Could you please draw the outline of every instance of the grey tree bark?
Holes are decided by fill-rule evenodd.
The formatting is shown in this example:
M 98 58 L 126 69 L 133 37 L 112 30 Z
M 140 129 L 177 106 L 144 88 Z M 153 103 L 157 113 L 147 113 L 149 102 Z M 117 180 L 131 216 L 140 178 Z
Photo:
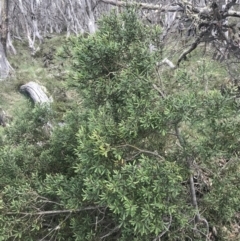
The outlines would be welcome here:
M 12 43 L 12 39 L 23 41 L 27 39 L 30 51 L 33 55 L 41 48 L 41 44 L 45 37 L 54 33 L 70 35 L 73 34 L 77 35 L 86 32 L 93 33 L 97 30 L 97 26 L 96 22 L 101 15 L 108 12 L 113 7 L 123 7 L 127 5 L 137 5 L 143 16 L 152 21 L 149 21 L 156 24 L 161 24 L 163 29 L 162 39 L 164 40 L 172 31 L 177 31 L 176 26 L 183 26 L 182 31 L 187 31 L 191 28 L 198 30 L 203 24 L 208 30 L 202 36 L 197 45 L 202 41 L 215 39 L 217 48 L 222 50 L 227 48 L 230 52 L 233 48 L 235 52 L 239 52 L 240 41 L 239 39 L 232 41 L 229 36 L 228 31 L 234 27 L 228 25 L 228 21 L 229 17 L 240 18 L 240 12 L 235 10 L 235 6 L 239 4 L 239 0 L 217 0 L 215 1 L 219 8 L 221 20 L 215 18 L 213 15 L 212 1 L 208 0 L 137 0 L 137 2 L 128 2 L 117 0 L 61 0 L 0 0 L 2 30 L 0 31 L 2 47 L 0 45 L 0 78 L 2 79 L 7 77 L 11 69 L 7 62 L 6 55 L 7 51 L 16 55 L 16 50 Z M 222 39 L 223 35 L 225 39 Z

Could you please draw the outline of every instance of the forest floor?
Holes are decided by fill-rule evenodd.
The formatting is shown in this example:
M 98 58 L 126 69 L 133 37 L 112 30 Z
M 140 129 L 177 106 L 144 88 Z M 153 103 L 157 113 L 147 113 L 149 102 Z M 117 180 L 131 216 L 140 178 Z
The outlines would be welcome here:
M 25 95 L 19 91 L 21 86 L 31 81 L 37 82 L 39 84 L 44 86 L 47 90 L 47 94 L 53 98 L 53 107 L 59 114 L 59 119 L 72 102 L 76 100 L 76 93 L 72 90 L 67 90 L 66 78 L 67 67 L 65 67 L 63 61 L 57 54 L 58 49 L 63 45 L 66 40 L 66 38 L 62 36 L 58 37 L 54 37 L 44 40 L 44 43 L 40 45 L 40 49 L 33 57 L 26 42 L 15 42 L 14 45 L 17 51 L 17 55 L 9 55 L 8 59 L 15 72 L 11 73 L 10 77 L 5 80 L 1 81 L 0 107 L 10 116 L 15 116 L 19 110 L 25 107 L 31 100 Z

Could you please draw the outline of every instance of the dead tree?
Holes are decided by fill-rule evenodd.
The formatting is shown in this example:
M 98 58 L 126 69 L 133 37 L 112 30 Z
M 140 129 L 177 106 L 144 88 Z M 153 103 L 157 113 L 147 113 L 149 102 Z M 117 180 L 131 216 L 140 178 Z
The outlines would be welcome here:
M 172 18 L 164 18 L 170 23 L 165 23 L 164 26 L 167 26 L 167 29 L 163 29 L 163 35 L 165 39 L 167 34 L 171 34 L 171 31 L 167 31 L 172 27 L 175 20 L 177 28 L 178 29 L 180 24 L 182 29 L 186 29 L 186 31 L 194 30 L 194 37 L 193 35 L 189 49 L 184 49 L 177 62 L 177 66 L 180 64 L 182 60 L 186 59 L 187 55 L 197 48 L 200 43 L 205 42 L 213 43 L 216 42 L 213 46 L 219 46 L 216 49 L 222 57 L 221 59 L 231 54 L 240 56 L 240 33 L 236 25 L 227 23 L 229 18 L 240 18 L 240 12 L 236 11 L 234 8 L 237 3 L 237 0 L 217 1 L 204 1 L 206 0 L 191 1 L 187 0 L 177 1 L 165 4 L 163 0 L 160 5 L 135 2 L 125 2 L 117 0 L 101 0 L 102 2 L 117 6 L 123 7 L 129 5 L 135 5 L 142 9 L 150 11 L 156 11 L 167 16 L 171 13 L 177 13 L 179 14 L 178 18 L 175 18 L 176 14 L 170 16 L 175 16 Z M 231 36 L 226 33 L 234 29 L 235 32 L 239 32 L 237 38 L 231 39 Z M 189 24 L 191 28 L 183 26 L 185 22 Z
M 229 26 L 227 19 L 232 18 L 240 18 L 240 12 L 236 11 L 234 7 L 237 3 L 237 0 L 222 0 L 216 1 L 196 0 L 192 1 L 188 0 L 171 0 L 173 1 L 160 0 L 158 4 L 145 3 L 150 0 L 144 0 L 144 3 L 139 0 L 135 2 L 130 1 L 112 0 L 68 0 L 64 1 L 52 0 L 2 0 L 1 11 L 2 33 L 2 38 L 3 50 L 7 47 L 13 53 L 17 53 L 12 43 L 12 38 L 20 40 L 27 39 L 32 54 L 36 53 L 43 39 L 53 33 L 64 33 L 68 36 L 72 34 L 77 34 L 86 32 L 90 33 L 94 33 L 97 28 L 96 22 L 101 15 L 109 11 L 113 6 L 122 8 L 128 5 L 133 5 L 138 7 L 140 11 L 144 12 L 146 18 L 151 15 L 161 19 L 163 29 L 161 39 L 164 41 L 168 39 L 167 36 L 172 34 L 172 29 L 177 27 L 181 25 L 181 34 L 184 35 L 183 31 L 194 32 L 194 36 L 190 36 L 192 45 L 188 50 L 184 50 L 183 55 L 187 54 L 197 47 L 200 43 L 208 41 L 209 42 L 218 41 L 217 45 L 222 53 L 237 53 L 236 49 L 240 49 L 238 44 L 240 41 L 237 39 L 232 40 L 230 35 L 226 35 L 229 29 L 235 29 L 235 26 Z M 9 69 L 3 75 L 4 78 L 9 73 Z M 184 58 L 180 57 L 178 63 Z M 190 23 L 190 27 L 184 26 Z
M 7 56 L 7 44 L 8 28 L 9 28 L 8 21 L 9 4 L 9 2 L 8 0 L 5 0 L 1 1 L 1 24 L 0 28 L 1 32 L 1 42 L 3 46 L 5 56 Z

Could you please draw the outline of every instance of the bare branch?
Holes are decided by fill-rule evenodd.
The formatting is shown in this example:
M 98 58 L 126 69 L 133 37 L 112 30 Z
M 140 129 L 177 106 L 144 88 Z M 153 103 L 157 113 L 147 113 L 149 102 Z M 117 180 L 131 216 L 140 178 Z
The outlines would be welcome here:
M 154 84 L 153 83 L 153 88 L 158 91 L 162 98 L 165 98 L 165 95 L 164 94 L 159 87 L 158 87 Z
M 160 12 L 182 12 L 185 10 L 182 7 L 178 6 L 164 6 L 160 4 L 158 5 L 149 4 L 145 3 L 131 2 L 127 2 L 115 0 L 99 0 L 102 2 L 116 6 L 124 7 L 129 6 L 138 6 L 142 8 L 142 9 L 155 10 L 160 10 Z
M 156 237 L 153 241 L 155 241 L 160 240 L 160 239 L 164 234 L 168 232 L 172 222 L 172 217 L 170 214 L 170 220 L 167 227 L 166 226 L 166 230 L 164 231 Z
M 193 206 L 196 212 L 196 213 L 195 216 L 196 214 L 195 219 L 196 223 L 200 221 L 201 220 L 198 206 L 197 202 L 196 193 L 195 187 L 194 184 L 193 174 L 191 173 L 189 178 L 190 186 L 190 190 L 192 202 L 192 206 Z M 191 168 L 191 164 L 189 160 L 188 163 L 189 161 L 189 168 Z
M 61 220 L 61 223 L 60 223 L 54 228 L 46 235 L 42 238 L 41 237 L 40 241 L 44 241 L 45 239 L 46 238 L 52 234 L 50 233 L 53 233 L 59 229 L 60 229 L 61 225 L 69 218 L 71 213 L 69 213 L 65 218 L 62 222 Z
M 230 17 L 235 17 L 240 18 L 240 12 L 238 11 L 230 10 L 223 15 L 225 17 L 223 18 Z
M 101 237 L 100 238 L 101 241 L 103 239 L 118 231 L 121 227 L 121 225 L 116 226 L 115 228 L 105 235 Z
M 232 7 L 236 4 L 237 0 L 234 0 L 230 1 L 230 2 L 226 4 L 224 11 L 226 12 Z
M 102 206 L 88 206 L 90 207 L 85 207 L 80 209 L 72 210 L 56 210 L 48 211 L 32 212 L 8 212 L 5 214 L 10 215 L 24 215 L 28 216 L 45 215 L 52 215 L 65 214 L 81 212 L 81 211 L 94 210 L 101 208 L 105 208 Z
M 189 49 L 185 50 L 180 56 L 177 62 L 177 66 L 179 66 L 180 62 L 185 59 L 187 55 L 193 51 L 200 43 L 205 34 L 207 33 L 212 26 L 210 24 L 206 30 L 201 32 L 200 34 L 192 44 Z
M 130 147 L 139 151 L 140 153 L 138 154 L 143 153 L 144 153 L 156 156 L 163 160 L 165 159 L 155 151 L 154 152 L 146 150 L 143 150 L 139 148 L 129 144 L 124 144 L 126 145 L 117 146 L 120 147 Z
M 173 69 L 177 67 L 168 59 L 166 58 L 161 61 L 162 62 L 157 63 L 157 66 L 159 66 L 163 64 L 167 64 L 169 67 Z
M 180 56 L 177 62 L 177 66 L 179 66 L 180 62 L 185 59 L 186 59 L 186 56 L 190 53 L 195 49 L 196 49 L 196 48 L 200 43 L 201 38 L 199 36 L 195 41 L 191 46 L 191 47 L 183 52 Z

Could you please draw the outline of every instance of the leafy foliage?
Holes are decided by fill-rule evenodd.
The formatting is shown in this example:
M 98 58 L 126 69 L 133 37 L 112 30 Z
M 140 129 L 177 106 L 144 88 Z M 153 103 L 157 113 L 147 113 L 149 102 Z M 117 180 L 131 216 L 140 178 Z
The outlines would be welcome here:
M 62 57 L 70 58 L 71 72 L 68 82 L 83 98 L 82 104 L 73 106 L 65 116 L 63 125 L 54 125 L 52 132 L 47 135 L 43 130 L 44 125 L 50 122 L 54 124 L 54 113 L 49 108 L 39 107 L 29 107 L 26 112 L 20 113 L 15 122 L 5 131 L 0 152 L 0 210 L 0 240 L 31 240 L 46 239 L 83 241 L 88 240 L 143 240 L 204 240 L 213 236 L 203 222 L 196 222 L 196 216 L 198 212 L 206 219 L 211 231 L 214 227 L 220 232 L 219 240 L 228 240 L 224 233 L 223 226 L 229 228 L 239 210 L 238 203 L 239 191 L 236 185 L 239 181 L 238 169 L 240 130 L 238 98 L 230 91 L 223 95 L 210 84 L 206 90 L 205 82 L 195 84 L 196 76 L 180 68 L 174 72 L 172 78 L 160 77 L 156 62 L 160 62 L 161 52 L 157 28 L 151 28 L 137 19 L 136 9 L 128 8 L 122 15 L 117 16 L 113 13 L 100 21 L 97 34 L 86 37 L 80 36 L 71 38 L 61 51 Z M 190 188 L 190 178 L 193 174 L 195 179 L 194 190 L 198 205 L 194 205 Z M 150 52 L 149 47 L 150 43 L 157 47 L 158 51 Z M 196 79 L 201 79 L 202 69 Z

